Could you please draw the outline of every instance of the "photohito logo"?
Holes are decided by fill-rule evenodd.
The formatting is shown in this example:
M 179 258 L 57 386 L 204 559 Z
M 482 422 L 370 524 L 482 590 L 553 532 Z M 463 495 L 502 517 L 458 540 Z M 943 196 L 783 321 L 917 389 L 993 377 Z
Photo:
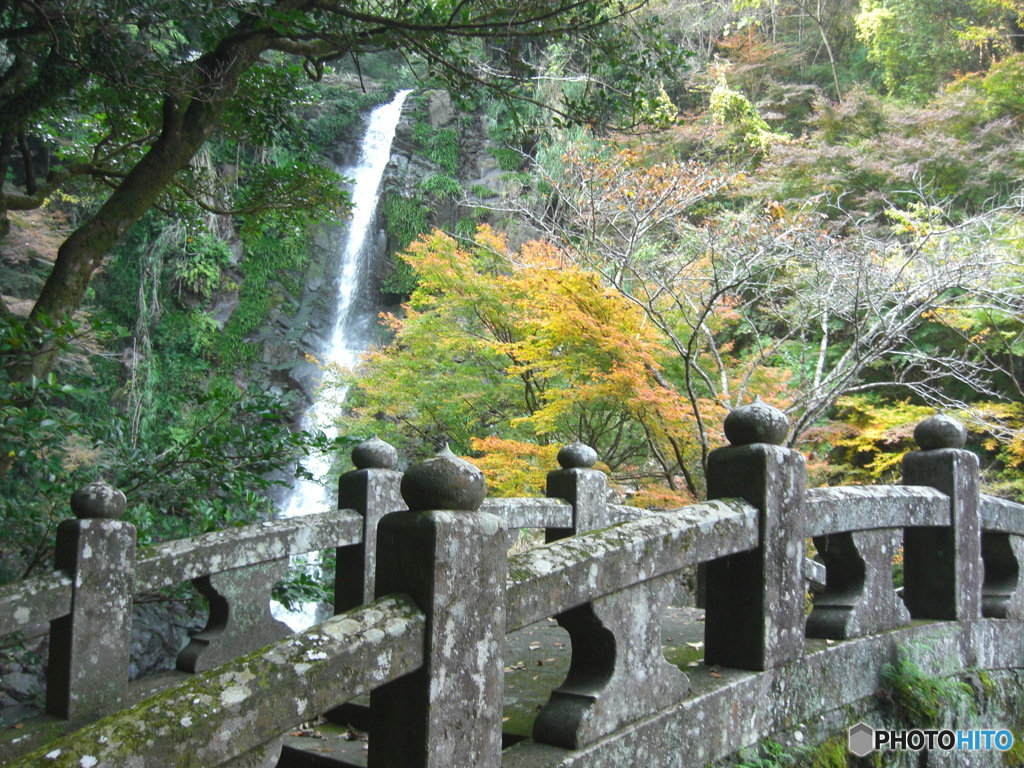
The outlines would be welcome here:
M 848 738 L 849 751 L 856 756 L 863 757 L 876 750 L 891 750 L 920 751 L 924 749 L 944 751 L 963 750 L 993 750 L 1006 751 L 1012 747 L 1014 740 L 1013 734 L 1007 730 L 988 730 L 978 729 L 954 731 L 947 729 L 877 730 L 863 722 L 858 722 L 849 729 Z

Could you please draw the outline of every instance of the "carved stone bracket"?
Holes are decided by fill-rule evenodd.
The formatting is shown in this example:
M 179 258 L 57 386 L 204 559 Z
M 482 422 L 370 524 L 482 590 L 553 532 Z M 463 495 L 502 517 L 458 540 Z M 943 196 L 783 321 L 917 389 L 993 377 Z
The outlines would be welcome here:
M 283 623 L 272 617 L 270 610 L 270 596 L 273 585 L 282 578 L 287 569 L 287 558 L 215 574 L 192 580 L 198 591 L 209 600 L 210 608 L 209 620 L 203 630 L 192 637 L 189 644 L 178 654 L 176 665 L 178 670 L 193 673 L 208 670 L 291 634 L 291 630 Z
M 1024 563 L 1024 537 L 999 532 L 983 532 L 982 537 L 982 554 L 984 562 L 984 581 L 982 589 L 982 611 L 984 617 L 993 618 L 1020 619 L 1024 618 L 1024 584 L 1021 577 L 1021 567 Z
M 669 706 L 679 700 L 689 689 L 689 678 L 665 659 L 662 651 L 660 617 L 675 590 L 672 577 L 662 577 L 575 608 L 558 616 L 559 624 L 567 630 L 571 638 L 572 656 L 568 675 L 564 683 L 553 691 L 548 702 L 536 718 L 533 735 L 535 741 L 577 750 L 611 733 L 626 723 Z
M 826 589 L 814 599 L 814 608 L 807 621 L 806 632 L 808 637 L 838 639 L 858 637 L 910 624 L 910 614 L 895 590 L 892 579 L 892 559 L 900 544 L 900 532 L 897 528 L 842 533 L 814 538 L 815 546 L 827 569 Z

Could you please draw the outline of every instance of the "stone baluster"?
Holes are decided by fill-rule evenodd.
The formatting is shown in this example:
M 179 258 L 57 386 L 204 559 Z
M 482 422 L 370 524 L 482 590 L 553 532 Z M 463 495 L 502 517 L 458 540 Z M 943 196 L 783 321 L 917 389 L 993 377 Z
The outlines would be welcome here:
M 903 459 L 903 481 L 905 485 L 931 486 L 950 497 L 951 526 L 947 527 L 907 527 L 904 533 L 904 576 L 903 599 L 913 619 L 968 620 L 981 617 L 982 568 L 978 478 L 979 462 L 976 455 L 963 449 L 967 431 L 959 422 L 945 415 L 937 415 L 920 422 L 913 432 L 920 450 L 908 452 Z
M 1016 619 L 1024 619 L 1024 545 L 1024 537 L 1001 532 L 982 532 L 982 552 L 984 567 L 984 581 L 982 589 L 982 613 L 987 618 Z
M 827 579 L 824 591 L 815 597 L 813 610 L 807 620 L 806 635 L 814 638 L 845 639 L 862 636 L 907 625 L 910 621 L 910 615 L 894 588 L 892 577 L 892 560 L 899 546 L 901 532 L 897 529 L 878 529 L 866 531 L 843 532 L 814 538 L 814 544 L 827 569 Z
M 281 559 L 212 574 L 192 580 L 193 585 L 209 601 L 209 617 L 203 630 L 193 635 L 177 657 L 176 666 L 179 671 L 194 673 L 209 670 L 254 650 L 290 635 L 291 631 L 287 625 L 272 616 L 270 605 L 272 587 L 287 573 L 288 558 Z
M 116 711 L 127 703 L 136 540 L 136 527 L 118 519 L 125 511 L 126 499 L 120 491 L 105 483 L 96 482 L 79 489 L 71 496 L 71 507 L 77 519 L 63 521 L 56 531 L 55 568 L 66 570 L 73 580 L 72 606 L 70 615 L 51 622 L 51 636 L 47 674 L 47 713 L 81 725 Z
M 665 575 L 562 613 L 555 618 L 571 637 L 571 662 L 566 680 L 554 691 L 534 722 L 533 739 L 538 742 L 576 750 L 614 732 L 623 725 L 677 702 L 689 688 L 689 679 L 663 657 L 661 638 L 661 616 L 675 590 L 674 578 Z M 547 496 L 566 499 L 574 508 L 574 529 L 549 529 L 549 540 L 606 526 L 607 477 L 593 468 L 598 456 L 593 449 L 577 442 L 560 450 L 557 458 L 562 468 L 548 473 Z
M 375 436 L 353 448 L 351 456 L 355 469 L 340 475 L 338 497 L 339 509 L 354 509 L 364 518 L 362 543 L 338 548 L 336 552 L 335 589 L 334 609 L 336 614 L 358 606 L 373 599 L 377 527 L 381 518 L 387 513 L 406 509 L 400 490 L 402 474 L 394 469 L 397 464 L 397 452 L 391 445 Z
M 705 663 L 754 670 L 767 670 L 797 658 L 803 650 L 805 617 L 803 496 L 806 482 L 805 459 L 800 453 L 781 446 L 790 428 L 784 413 L 758 400 L 730 413 L 724 421 L 725 435 L 732 445 L 714 450 L 709 457 L 707 472 L 708 499 L 741 498 L 759 509 L 760 546 L 755 550 L 725 557 L 708 563 L 706 571 L 705 624 Z
M 507 562 L 506 553 L 507 529 L 501 517 L 477 511 L 487 492 L 481 471 L 444 448 L 437 456 L 406 471 L 400 489 L 409 510 L 386 515 L 378 525 L 376 583 L 376 596 L 400 592 L 409 594 L 428 617 L 424 667 L 371 692 L 369 767 L 444 768 L 455 766 L 498 768 L 501 762 L 504 614 Z

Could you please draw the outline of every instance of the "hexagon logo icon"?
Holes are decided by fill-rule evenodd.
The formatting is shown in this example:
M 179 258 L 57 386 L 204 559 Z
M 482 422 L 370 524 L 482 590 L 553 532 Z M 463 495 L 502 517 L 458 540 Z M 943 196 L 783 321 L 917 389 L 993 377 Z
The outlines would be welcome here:
M 848 735 L 848 747 L 850 752 L 857 757 L 864 757 L 873 751 L 874 747 L 874 729 L 870 726 L 863 722 L 859 722 L 850 727 Z

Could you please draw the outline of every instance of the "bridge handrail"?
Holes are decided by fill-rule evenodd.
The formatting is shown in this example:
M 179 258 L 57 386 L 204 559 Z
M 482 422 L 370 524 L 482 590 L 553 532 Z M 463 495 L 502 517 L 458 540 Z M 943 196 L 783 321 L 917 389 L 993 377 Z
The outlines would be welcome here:
M 516 497 L 512 498 L 488 498 L 482 502 L 479 511 L 493 514 L 503 519 L 509 529 L 528 528 L 566 528 L 572 526 L 573 516 L 572 505 L 560 499 L 539 497 Z
M 372 714 L 379 727 L 411 737 L 370 741 L 370 765 L 453 764 L 491 768 L 500 764 L 504 633 L 553 615 L 572 638 L 570 672 L 535 718 L 534 741 L 587 754 L 615 735 L 669 712 L 683 712 L 689 678 L 663 658 L 660 616 L 676 590 L 676 573 L 686 565 L 705 564 L 704 663 L 732 670 L 781 671 L 806 658 L 805 637 L 865 640 L 913 630 L 911 619 L 963 621 L 965 642 L 988 648 L 981 634 L 1003 632 L 998 618 L 1024 618 L 1024 507 L 978 494 L 978 457 L 963 448 L 963 427 L 934 416 L 914 430 L 920 448 L 903 457 L 904 487 L 806 490 L 805 457 L 784 445 L 783 414 L 761 403 L 745 407 L 749 424 L 725 428 L 731 444 L 711 452 L 706 473 L 709 502 L 667 512 L 649 513 L 615 507 L 593 450 L 577 444 L 563 448 L 547 481 L 547 498 L 483 501 L 486 487 L 478 470 L 446 451 L 402 474 L 387 466 L 364 465 L 341 476 L 338 513 L 251 529 L 244 545 L 247 566 L 218 549 L 236 531 L 204 538 L 206 549 L 181 542 L 139 559 L 141 576 L 135 577 L 134 531 L 116 520 L 79 519 L 58 536 L 58 564 L 72 574 L 71 608 L 99 610 L 80 648 L 110 647 L 110 623 L 124 622 L 125 608 L 112 609 L 109 594 L 127 594 L 174 554 L 230 570 L 196 577 L 205 565 L 185 564 L 183 573 L 212 588 L 237 576 L 263 606 L 278 560 L 261 560 L 286 549 L 281 540 L 339 549 L 335 612 L 372 594 L 409 595 L 420 623 L 418 670 L 372 689 Z M 805 612 L 806 538 L 812 536 L 828 575 L 809 616 Z M 548 545 L 508 558 L 508 528 L 544 527 Z M 327 682 L 308 685 L 308 692 L 284 683 L 269 697 L 294 710 L 293 697 L 333 687 Z M 38 588 L 60 611 L 69 599 L 59 576 Z M 226 664 L 264 664 L 290 642 L 282 639 L 264 651 Z M 893 587 L 893 557 L 903 545 L 903 593 Z M 282 721 L 271 723 L 251 738 L 256 747 L 276 737 Z M 100 686 L 110 669 L 90 670 L 86 688 Z M 86 577 L 67 565 L 91 543 L 90 555 L 78 558 Z M 100 661 L 124 657 L 124 626 L 119 627 L 121 647 Z M 258 530 L 275 531 L 274 543 L 261 545 Z M 178 727 L 174 710 L 163 710 L 171 731 Z M 78 732 L 90 743 L 100 723 Z M 845 658 L 842 644 L 819 652 Z M 166 691 L 154 701 L 177 700 L 177 691 Z M 342 643 L 341 621 L 330 622 Z M 14 614 L 5 602 L 0 616 Z M 215 627 L 208 640 L 225 635 Z
M 63 617 L 70 613 L 73 587 L 72 579 L 63 571 L 54 572 L 26 579 L 0 587 L 0 637 L 5 635 L 24 630 L 34 625 Z
M 96 722 L 6 764 L 11 768 L 27 768 L 40 765 L 66 766 L 95 765 L 164 768 L 168 765 L 217 765 L 260 748 L 268 741 L 267 734 L 281 734 L 333 707 L 422 667 L 426 617 L 407 595 L 390 595 L 348 612 L 208 672 L 195 675 L 182 684 Z
M 920 486 L 841 486 L 808 489 L 805 494 L 805 534 L 813 537 L 855 531 L 916 526 L 948 526 L 950 522 L 949 496 L 932 488 Z
M 363 536 L 363 518 L 353 510 L 342 509 L 333 511 L 260 522 L 236 528 L 211 532 L 189 538 L 165 542 L 148 549 L 136 562 L 135 592 L 143 593 L 209 575 L 322 550 L 361 543 Z
M 352 510 L 338 510 L 295 518 L 266 521 L 240 527 L 162 543 L 147 549 L 135 562 L 135 593 L 145 593 L 205 576 L 315 551 L 362 543 L 363 518 Z M 61 570 L 0 586 L 0 637 L 34 625 L 63 617 L 70 614 L 73 582 L 66 572 Z
M 722 499 L 648 516 L 598 531 L 566 538 L 510 557 L 506 602 L 506 630 L 512 631 L 604 596 L 699 563 L 756 548 L 758 544 L 758 510 L 740 499 Z
M 979 511 L 983 531 L 1011 534 L 1017 536 L 1024 536 L 1024 505 L 1016 502 L 985 494 L 980 494 Z

